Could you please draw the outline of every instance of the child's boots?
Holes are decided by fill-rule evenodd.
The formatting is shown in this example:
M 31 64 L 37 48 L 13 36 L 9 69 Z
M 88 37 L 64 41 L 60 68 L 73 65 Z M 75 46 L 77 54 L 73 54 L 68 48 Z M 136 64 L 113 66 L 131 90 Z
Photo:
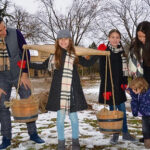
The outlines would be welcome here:
M 72 150 L 80 150 L 79 138 L 78 140 L 78 138 L 76 139 L 72 139 Z
M 58 140 L 58 145 L 57 150 L 65 150 L 65 140 Z
M 122 136 L 123 140 L 132 141 L 132 142 L 136 142 L 137 140 L 128 132 L 124 133 L 123 131 Z
M 114 133 L 113 136 L 110 141 L 110 144 L 114 145 L 118 143 L 119 135 L 119 133 Z

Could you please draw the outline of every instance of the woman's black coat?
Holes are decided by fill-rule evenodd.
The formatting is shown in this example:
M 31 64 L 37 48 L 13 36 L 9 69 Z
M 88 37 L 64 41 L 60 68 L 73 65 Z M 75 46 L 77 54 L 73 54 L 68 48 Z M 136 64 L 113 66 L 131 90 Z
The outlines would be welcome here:
M 126 101 L 126 97 L 125 92 L 121 87 L 121 84 L 127 84 L 127 77 L 123 77 L 122 64 L 122 62 L 121 53 L 114 53 L 107 48 L 107 51 L 110 51 L 110 59 L 112 72 L 112 76 L 113 80 L 114 88 L 115 104 L 118 105 Z M 93 64 L 98 60 L 99 60 L 99 71 L 101 79 L 100 87 L 99 98 L 99 103 L 103 103 L 104 105 L 104 98 L 103 96 L 105 84 L 105 69 L 106 57 L 104 56 L 92 56 L 90 60 L 86 60 L 82 57 L 80 57 L 80 61 L 84 62 L 83 65 L 85 66 L 89 66 Z M 112 92 L 112 89 L 110 77 L 110 72 L 108 69 L 107 78 L 107 88 L 106 92 Z M 105 102 L 108 103 L 106 104 L 113 105 L 112 95 L 111 97 L 110 95 L 110 99 Z M 106 67 L 109 68 L 109 66 Z
M 65 59 L 66 55 L 66 51 L 62 49 L 62 64 L 60 68 L 61 69 L 55 69 L 53 75 L 53 77 L 49 94 L 48 101 L 47 106 L 46 104 L 46 109 L 50 111 L 56 111 L 60 110 L 60 100 L 61 86 L 62 76 L 64 64 Z M 74 64 L 73 69 L 73 75 L 71 87 L 71 97 L 70 112 L 74 112 L 79 111 L 86 109 L 87 109 L 87 105 L 82 88 L 80 82 L 79 74 L 78 73 L 77 69 L 77 65 Z M 44 69 L 48 68 L 48 64 L 49 58 L 42 64 L 38 64 L 32 63 L 30 65 L 31 68 L 38 69 Z M 78 62 L 81 64 L 82 64 L 82 62 Z

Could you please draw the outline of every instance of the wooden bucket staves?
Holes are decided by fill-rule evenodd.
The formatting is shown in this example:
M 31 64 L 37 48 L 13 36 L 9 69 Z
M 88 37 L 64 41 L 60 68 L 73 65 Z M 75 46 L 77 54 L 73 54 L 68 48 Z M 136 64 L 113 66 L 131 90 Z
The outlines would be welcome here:
M 11 104 L 12 115 L 14 118 L 15 122 L 25 123 L 29 122 L 36 121 L 38 117 L 39 104 L 38 99 L 37 101 L 33 95 L 28 98 L 26 99 L 17 100 L 19 99 L 12 99 L 12 106 Z
M 96 115 L 98 120 L 99 130 L 103 133 L 107 133 L 111 134 L 114 133 L 118 133 L 122 131 L 123 119 L 123 113 L 124 112 L 115 110 L 113 111 L 109 111 L 108 109 L 104 108 L 100 110 Z

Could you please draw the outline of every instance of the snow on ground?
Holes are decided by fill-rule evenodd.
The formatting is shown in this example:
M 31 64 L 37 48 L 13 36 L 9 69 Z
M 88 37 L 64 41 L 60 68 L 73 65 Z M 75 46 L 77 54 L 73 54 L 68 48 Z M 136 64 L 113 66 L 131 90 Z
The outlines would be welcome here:
M 78 112 L 79 121 L 80 125 L 79 127 L 80 133 L 80 138 L 81 150 L 135 150 L 144 150 L 144 145 L 141 143 L 135 143 L 124 141 L 122 141 L 122 136 L 120 135 L 119 139 L 119 143 L 116 145 L 110 145 L 109 142 L 112 135 L 106 135 L 100 132 L 98 127 L 97 120 L 95 113 L 102 108 L 104 106 L 99 104 L 95 101 L 90 101 L 91 97 L 95 99 L 98 97 L 99 88 L 99 84 L 97 82 L 92 86 L 83 86 L 86 97 L 90 96 L 90 98 L 88 98 L 88 103 L 92 105 L 92 109 L 90 109 L 80 112 Z M 26 125 L 23 123 L 14 123 L 13 118 L 12 119 L 12 132 L 13 138 L 11 147 L 7 149 L 10 150 L 55 150 L 57 146 L 57 142 L 56 121 L 56 113 L 54 112 L 47 112 L 49 113 L 39 114 L 38 120 L 36 122 L 38 130 L 38 132 L 41 138 L 45 139 L 45 144 L 42 145 L 36 144 L 29 140 L 29 137 L 26 129 Z M 141 118 L 133 118 L 131 112 L 127 111 L 128 125 L 129 130 L 136 138 L 140 138 L 141 136 Z M 70 121 L 67 115 L 66 114 L 65 125 L 65 130 L 66 142 L 67 150 L 71 150 L 71 128 Z M 13 89 L 11 96 L 11 97 L 15 97 L 15 89 Z M 2 137 L 0 135 L 0 141 Z M 40 91 L 40 89 L 37 90 Z

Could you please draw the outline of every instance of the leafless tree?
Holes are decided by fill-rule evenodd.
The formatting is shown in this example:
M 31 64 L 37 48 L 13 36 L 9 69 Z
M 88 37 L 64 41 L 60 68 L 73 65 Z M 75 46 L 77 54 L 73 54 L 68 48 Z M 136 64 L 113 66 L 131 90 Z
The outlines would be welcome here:
M 150 0 L 144 0 L 145 3 L 149 5 L 147 6 L 150 6 Z
M 79 45 L 84 36 L 92 30 L 91 26 L 94 22 L 95 19 L 101 10 L 100 9 L 100 0 L 74 0 L 71 6 L 64 16 L 64 14 L 60 14 L 54 7 L 54 0 L 40 0 L 44 7 L 43 7 L 41 13 L 40 11 L 40 16 L 38 13 L 38 18 L 43 26 L 44 30 L 43 34 L 51 41 L 54 42 L 56 39 L 56 32 L 57 34 L 58 30 L 68 28 L 70 31 L 72 35 L 75 45 Z
M 14 6 L 14 12 L 13 14 L 14 18 L 11 18 L 8 23 L 8 27 L 9 25 L 13 26 L 22 32 L 26 40 L 30 41 L 30 43 L 37 43 L 38 41 L 42 41 L 43 37 L 42 39 L 42 35 L 41 33 L 42 27 L 38 20 L 37 19 L 37 18 L 27 12 L 20 7 L 18 7 Z
M 7 18 L 12 18 L 13 16 L 8 13 L 7 10 L 9 6 L 10 2 L 7 0 L 0 0 L 0 17 L 6 18 L 6 20 L 7 22 Z
M 149 9 L 144 6 L 143 0 L 115 0 L 110 1 L 107 1 L 106 3 L 106 7 L 105 11 L 100 17 L 98 20 L 98 22 L 103 22 L 102 24 L 98 23 L 97 22 L 98 28 L 104 35 L 103 39 L 105 40 L 106 38 L 105 34 L 106 35 L 108 35 L 108 32 L 113 28 L 120 30 L 120 31 L 122 34 L 122 39 L 125 44 L 130 45 L 130 43 L 133 39 L 135 35 L 135 31 L 138 24 L 140 22 L 149 18 Z M 104 18 L 103 20 L 101 19 Z

